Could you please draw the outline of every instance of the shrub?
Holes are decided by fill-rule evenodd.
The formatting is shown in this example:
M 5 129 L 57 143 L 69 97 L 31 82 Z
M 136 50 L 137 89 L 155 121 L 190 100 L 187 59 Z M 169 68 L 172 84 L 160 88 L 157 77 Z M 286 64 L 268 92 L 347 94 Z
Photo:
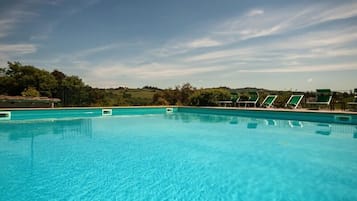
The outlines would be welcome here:
M 230 98 L 230 94 L 229 90 L 221 89 L 201 89 L 203 90 L 198 90 L 193 93 L 190 97 L 190 105 L 197 106 L 215 106 L 219 103 L 216 103 L 220 100 L 229 100 Z

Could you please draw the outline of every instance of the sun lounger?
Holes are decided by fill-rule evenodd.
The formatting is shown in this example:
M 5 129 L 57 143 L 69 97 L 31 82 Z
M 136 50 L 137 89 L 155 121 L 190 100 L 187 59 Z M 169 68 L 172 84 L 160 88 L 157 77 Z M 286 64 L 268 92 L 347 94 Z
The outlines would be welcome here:
M 253 92 L 248 92 L 249 95 L 248 100 L 244 100 L 240 101 L 242 100 L 237 101 L 237 105 L 239 106 L 243 104 L 245 108 L 246 107 L 248 106 L 246 105 L 252 104 L 255 108 L 256 106 L 256 105 L 259 99 L 259 94 L 255 91 Z
M 357 88 L 355 88 L 354 91 L 354 100 L 351 102 L 346 103 L 352 108 L 350 109 L 356 109 L 357 103 Z
M 234 104 L 238 101 L 239 101 L 240 98 L 238 94 L 234 93 L 232 93 L 231 96 L 230 100 L 222 100 L 218 101 L 218 104 L 222 106 L 222 105 L 226 107 L 227 106 L 234 106 Z
M 272 107 L 273 104 L 277 97 L 277 95 L 270 95 L 266 96 L 261 105 L 261 107 L 263 107 L 267 108 Z
M 317 105 L 319 110 L 319 106 L 323 105 L 328 106 L 329 106 L 332 100 L 332 93 L 330 89 L 317 89 L 316 92 L 316 98 L 314 102 L 307 102 L 307 104 L 312 105 Z
M 354 91 L 354 100 L 352 102 L 348 102 L 347 104 L 352 105 L 357 105 L 357 88 L 355 88 Z
M 285 103 L 285 107 L 295 109 L 299 106 L 300 103 L 303 98 L 304 95 L 291 95 L 286 104 Z

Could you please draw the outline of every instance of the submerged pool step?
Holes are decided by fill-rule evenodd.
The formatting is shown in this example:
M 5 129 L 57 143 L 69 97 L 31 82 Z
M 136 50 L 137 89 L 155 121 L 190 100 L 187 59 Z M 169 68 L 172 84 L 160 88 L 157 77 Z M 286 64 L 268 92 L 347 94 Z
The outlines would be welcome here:
M 0 111 L 0 120 L 10 120 L 11 118 L 11 112 L 9 111 Z

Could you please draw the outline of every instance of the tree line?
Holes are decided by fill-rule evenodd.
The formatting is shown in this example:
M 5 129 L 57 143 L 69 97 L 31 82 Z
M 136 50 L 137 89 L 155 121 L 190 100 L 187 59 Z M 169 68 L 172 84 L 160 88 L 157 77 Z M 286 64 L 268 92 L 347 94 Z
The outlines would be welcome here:
M 8 62 L 8 66 L 0 69 L 0 94 L 12 96 L 25 96 L 36 97 L 43 96 L 51 98 L 57 98 L 61 99 L 60 106 L 110 106 L 133 105 L 192 105 L 196 106 L 201 105 L 216 105 L 218 100 L 230 99 L 230 91 L 225 88 L 203 89 L 197 89 L 188 83 L 168 89 L 162 89 L 152 86 L 145 86 L 137 92 L 139 97 L 133 97 L 128 88 L 120 87 L 113 89 L 104 89 L 94 88 L 84 83 L 80 77 L 71 75 L 67 75 L 59 70 L 55 70 L 51 72 L 29 65 L 23 65 L 18 62 Z M 149 98 L 141 98 L 139 94 L 150 91 Z

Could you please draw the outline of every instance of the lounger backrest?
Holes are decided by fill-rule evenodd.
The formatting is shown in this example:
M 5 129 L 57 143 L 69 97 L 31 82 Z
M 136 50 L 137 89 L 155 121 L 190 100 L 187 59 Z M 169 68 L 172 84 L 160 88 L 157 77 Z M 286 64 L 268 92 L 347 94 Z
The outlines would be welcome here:
M 262 106 L 269 106 L 273 104 L 273 103 L 277 97 L 276 95 L 268 95 L 264 100 L 262 104 Z
M 332 95 L 331 90 L 329 89 L 317 89 L 316 92 L 316 102 L 330 102 Z
M 247 92 L 249 93 L 249 97 L 248 101 L 257 101 L 259 97 L 259 94 L 256 92 Z
M 304 95 L 291 95 L 287 103 L 286 102 L 286 106 L 291 106 L 295 108 L 298 106 L 302 99 Z
M 231 101 L 234 102 L 238 101 L 239 99 L 239 95 L 236 93 L 231 93 Z
M 293 96 L 292 97 L 289 103 L 289 104 L 293 105 L 297 105 L 299 103 L 300 97 L 301 96 L 295 96 L 297 95 Z
M 266 99 L 265 103 L 267 104 L 271 104 L 275 98 L 275 96 L 268 96 Z

